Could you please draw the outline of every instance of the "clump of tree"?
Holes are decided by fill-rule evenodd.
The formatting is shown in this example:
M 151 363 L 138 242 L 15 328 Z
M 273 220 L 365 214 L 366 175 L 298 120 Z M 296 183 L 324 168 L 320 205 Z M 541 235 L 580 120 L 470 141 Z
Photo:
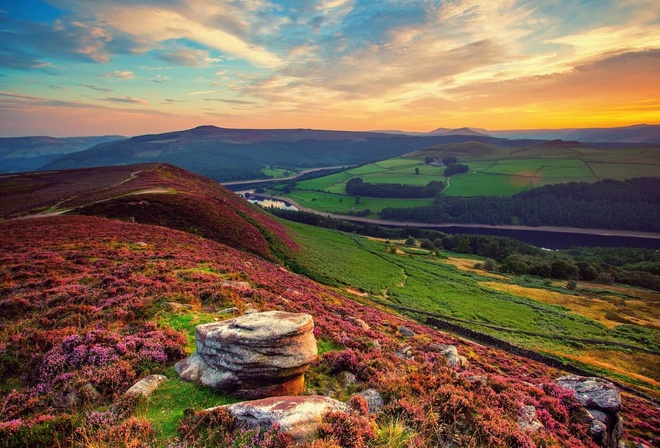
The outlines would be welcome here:
M 346 182 L 345 189 L 348 194 L 356 196 L 365 196 L 385 198 L 429 198 L 434 197 L 440 193 L 444 187 L 443 182 L 437 181 L 431 181 L 425 186 L 420 186 L 397 184 L 373 184 L 364 182 L 361 178 L 354 178 Z
M 455 174 L 459 174 L 468 172 L 470 168 L 466 165 L 458 164 L 452 164 L 447 166 L 444 173 L 445 177 L 449 177 Z

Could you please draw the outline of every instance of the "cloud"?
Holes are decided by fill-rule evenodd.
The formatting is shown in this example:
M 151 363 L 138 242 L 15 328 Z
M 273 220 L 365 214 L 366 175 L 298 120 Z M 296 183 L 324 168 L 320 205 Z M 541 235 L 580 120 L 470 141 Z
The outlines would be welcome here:
M 101 87 L 93 85 L 86 83 L 84 83 L 80 85 L 83 86 L 89 89 L 99 92 L 112 92 L 112 89 Z
M 139 98 L 127 97 L 106 97 L 101 100 L 115 103 L 138 104 L 144 105 L 148 104 L 148 100 Z
M 220 58 L 212 58 L 207 51 L 197 49 L 181 48 L 168 53 L 162 53 L 155 58 L 172 65 L 181 66 L 197 67 L 210 65 L 212 63 L 220 61 Z
M 207 98 L 203 100 L 210 101 L 220 102 L 237 105 L 254 105 L 259 104 L 258 102 L 246 100 L 232 99 L 209 98 L 208 98 Z
M 155 78 L 149 79 L 150 82 L 155 83 L 163 83 L 171 79 L 169 76 L 165 76 L 158 74 Z
M 190 96 L 203 95 L 218 92 L 218 90 L 205 90 L 203 91 L 188 92 L 190 93 L 186 94 Z
M 104 78 L 115 77 L 113 78 L 128 79 L 132 79 L 136 77 L 135 73 L 131 71 L 127 70 L 114 70 L 116 71 L 106 73 L 102 75 Z

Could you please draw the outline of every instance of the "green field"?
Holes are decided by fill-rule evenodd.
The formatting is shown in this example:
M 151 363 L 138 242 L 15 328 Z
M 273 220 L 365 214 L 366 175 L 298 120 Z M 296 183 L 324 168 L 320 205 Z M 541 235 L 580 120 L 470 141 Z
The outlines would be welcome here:
M 632 382 L 656 393 L 660 392 L 659 374 L 656 367 L 658 356 L 632 353 L 628 350 L 558 340 L 549 336 L 558 335 L 579 338 L 602 339 L 635 345 L 639 345 L 640 337 L 660 344 L 660 331 L 635 325 L 607 321 L 607 313 L 600 313 L 589 295 L 587 283 L 582 293 L 564 289 L 564 284 L 556 285 L 533 277 L 497 276 L 477 269 L 461 270 L 447 262 L 453 257 L 461 258 L 470 269 L 478 260 L 443 251 L 440 256 L 421 249 L 404 246 L 402 242 L 373 240 L 361 236 L 284 221 L 293 231 L 294 237 L 304 249 L 298 256 L 298 265 L 303 266 L 305 274 L 319 281 L 343 288 L 366 292 L 377 301 L 405 306 L 472 321 L 467 326 L 481 332 L 488 333 L 518 345 L 569 359 L 579 360 L 589 369 L 625 381 Z M 636 294 L 650 294 L 630 288 L 627 292 L 619 292 L 619 300 L 635 306 Z M 534 336 L 485 328 L 478 323 L 544 334 L 550 337 Z M 573 309 L 543 299 L 544 295 L 558 297 L 566 303 L 579 303 L 580 307 Z M 609 354 L 599 359 L 595 354 L 602 352 Z M 514 294 L 506 292 L 507 288 L 521 292 Z M 590 365 L 591 360 L 598 360 L 597 365 Z
M 360 199 L 360 204 L 355 204 L 355 199 L 351 196 L 333 194 L 317 191 L 311 191 L 295 190 L 284 196 L 289 198 L 304 207 L 327 213 L 348 214 L 351 210 L 357 212 L 370 208 L 372 217 L 377 217 L 382 209 L 389 206 L 402 207 L 426 206 L 432 204 L 432 199 L 401 199 L 375 198 L 365 197 Z
M 353 197 L 346 194 L 345 185 L 352 178 L 360 177 L 364 182 L 374 184 L 401 184 L 423 186 L 432 181 L 441 181 L 445 183 L 443 194 L 454 196 L 509 196 L 521 191 L 550 184 L 573 182 L 593 182 L 607 178 L 622 179 L 644 176 L 658 176 L 660 172 L 660 151 L 652 147 L 617 149 L 605 149 L 574 142 L 553 141 L 526 147 L 510 148 L 475 142 L 467 142 L 445 145 L 353 168 L 343 172 L 319 178 L 299 182 L 296 189 L 287 196 L 302 206 L 324 212 L 345 214 L 370 208 L 373 216 L 386 207 L 412 207 L 430 204 L 431 200 L 420 200 L 361 198 L 361 204 L 355 204 Z M 469 172 L 452 176 L 448 182 L 444 175 L 445 167 L 424 164 L 424 158 L 428 156 L 442 158 L 449 155 L 457 157 L 458 162 L 469 166 Z

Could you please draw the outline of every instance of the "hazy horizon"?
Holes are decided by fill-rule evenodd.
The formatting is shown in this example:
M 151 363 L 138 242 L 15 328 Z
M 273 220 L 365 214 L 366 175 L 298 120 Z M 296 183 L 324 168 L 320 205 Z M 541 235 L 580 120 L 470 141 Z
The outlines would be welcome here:
M 300 128 L 338 130 L 428 132 L 440 127 L 452 129 L 466 127 L 500 130 L 599 128 L 660 123 L 660 3 L 654 0 L 592 1 L 441 0 L 419 1 L 393 0 L 278 0 L 107 0 L 99 3 L 82 0 L 25 0 L 20 2 L 0 1 L 0 136 L 47 136 L 138 135 L 188 129 L 203 125 L 244 129 Z

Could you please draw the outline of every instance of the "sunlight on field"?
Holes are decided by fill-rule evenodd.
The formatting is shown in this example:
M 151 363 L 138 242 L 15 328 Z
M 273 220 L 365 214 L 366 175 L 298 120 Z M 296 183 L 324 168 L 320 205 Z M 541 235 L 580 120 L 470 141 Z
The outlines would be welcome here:
M 582 295 L 570 295 L 542 289 L 525 287 L 517 285 L 494 282 L 481 282 L 480 285 L 495 290 L 505 292 L 543 302 L 549 304 L 562 306 L 576 313 L 601 323 L 609 328 L 613 328 L 625 321 L 643 326 L 660 326 L 660 318 L 652 305 L 644 301 L 634 300 L 625 300 L 618 297 L 611 297 L 592 294 L 588 296 Z
M 484 262 L 481 260 L 462 258 L 449 257 L 445 259 L 440 259 L 437 261 L 444 263 L 454 266 L 460 270 L 465 271 L 472 272 L 484 276 L 501 279 L 508 279 L 508 277 L 473 267 L 478 263 Z

